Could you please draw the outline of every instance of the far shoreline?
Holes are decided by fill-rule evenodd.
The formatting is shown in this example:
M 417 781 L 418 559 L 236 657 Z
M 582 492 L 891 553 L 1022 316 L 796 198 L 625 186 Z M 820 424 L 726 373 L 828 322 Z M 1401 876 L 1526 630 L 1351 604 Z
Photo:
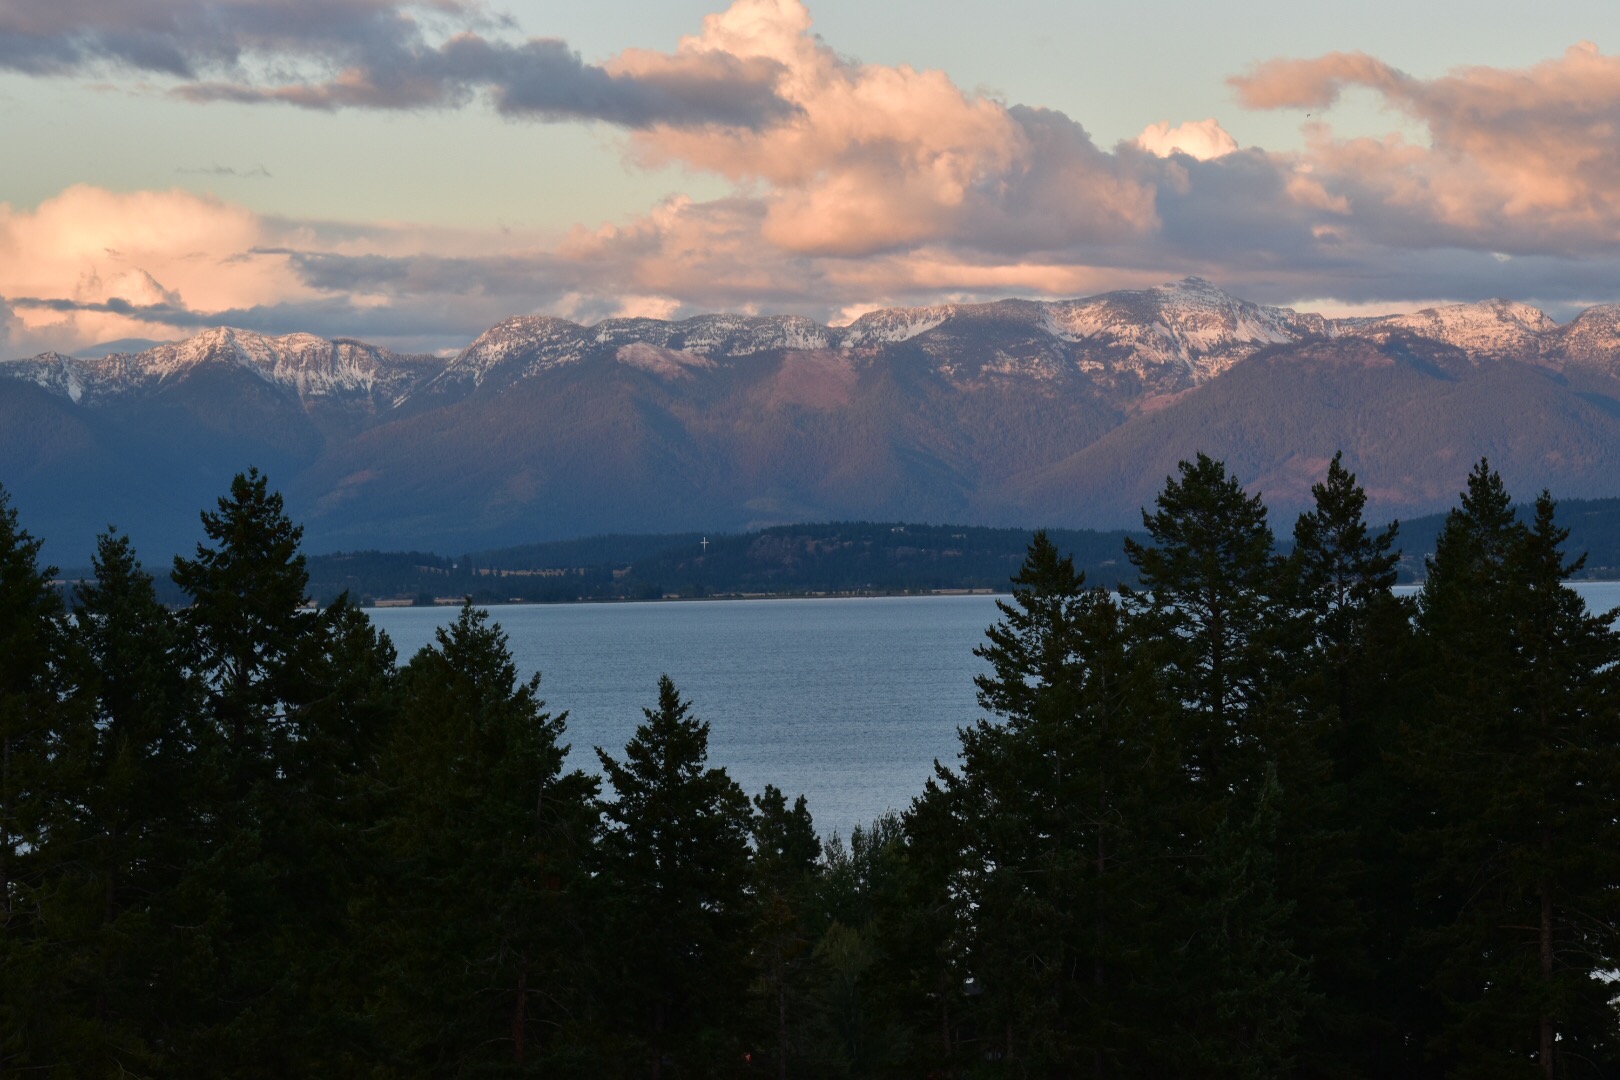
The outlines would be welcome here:
M 753 592 L 716 594 L 695 596 L 677 594 L 658 597 L 578 597 L 570 599 L 540 600 L 519 599 L 475 601 L 475 606 L 493 608 L 532 606 L 551 606 L 688 603 L 727 601 L 821 600 L 985 596 L 1002 597 L 1012 595 L 1012 588 L 953 588 L 928 590 L 822 591 L 766 593 Z M 471 597 L 435 597 L 433 604 L 423 604 L 414 600 L 374 601 L 359 605 L 364 611 L 456 608 L 469 601 Z M 1566 580 L 1565 586 L 1620 586 L 1620 579 L 1583 579 Z M 1422 590 L 1425 581 L 1398 583 L 1392 588 L 1410 595 Z
M 569 599 L 541 600 L 520 599 L 473 601 L 471 597 L 436 597 L 431 605 L 413 600 L 375 601 L 358 605 L 362 610 L 399 610 L 455 608 L 472 601 L 476 606 L 493 608 L 537 606 L 688 603 L 728 601 L 817 600 L 983 596 L 1011 596 L 1011 589 L 975 588 L 929 590 L 822 591 L 755 593 L 731 593 L 696 596 L 675 594 L 658 597 L 578 597 Z

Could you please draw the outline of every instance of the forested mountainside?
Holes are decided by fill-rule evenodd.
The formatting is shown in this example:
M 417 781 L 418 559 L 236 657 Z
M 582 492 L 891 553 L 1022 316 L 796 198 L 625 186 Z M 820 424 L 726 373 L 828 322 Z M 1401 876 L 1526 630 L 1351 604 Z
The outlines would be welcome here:
M 1336 319 L 1247 303 L 1197 280 L 1062 302 L 1011 301 L 876 311 L 840 328 L 796 318 L 717 315 L 684 320 L 612 319 L 589 327 L 543 316 L 508 319 L 452 357 L 404 356 L 353 341 L 213 329 L 187 341 L 92 360 L 52 354 L 0 364 L 0 479 L 49 539 L 57 562 L 83 563 L 98 529 L 115 522 L 153 553 L 186 550 L 191 509 L 250 464 L 271 474 L 307 527 L 310 549 L 470 551 L 605 533 L 736 532 L 810 521 L 928 521 L 992 527 L 1127 528 L 1179 461 L 1202 449 L 1224 459 L 1279 511 L 1305 507 L 1311 481 L 1340 449 L 1363 477 L 1378 517 L 1440 512 L 1461 488 L 1469 463 L 1486 455 L 1518 491 L 1551 487 L 1569 497 L 1614 497 L 1620 468 L 1620 309 L 1599 306 L 1562 325 L 1529 306 L 1498 300 L 1378 319 Z

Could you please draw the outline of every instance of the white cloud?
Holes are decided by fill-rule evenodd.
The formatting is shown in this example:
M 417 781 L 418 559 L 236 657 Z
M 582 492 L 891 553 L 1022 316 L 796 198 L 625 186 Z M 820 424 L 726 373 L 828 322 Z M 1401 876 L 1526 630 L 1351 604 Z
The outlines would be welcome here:
M 1161 157 L 1167 157 L 1178 151 L 1199 160 L 1210 160 L 1238 151 L 1238 143 L 1213 117 L 1200 121 L 1189 121 L 1173 127 L 1166 121 L 1149 125 L 1135 140 L 1136 144 L 1149 152 Z

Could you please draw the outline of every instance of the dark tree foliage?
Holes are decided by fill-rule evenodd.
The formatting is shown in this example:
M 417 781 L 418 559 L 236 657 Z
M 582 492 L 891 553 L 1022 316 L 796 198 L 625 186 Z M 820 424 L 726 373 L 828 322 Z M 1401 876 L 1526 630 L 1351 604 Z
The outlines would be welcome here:
M 497 626 L 470 604 L 402 669 L 390 643 L 346 597 L 310 607 L 298 529 L 263 476 L 248 472 L 203 520 L 204 542 L 174 570 L 190 606 L 171 612 L 125 538 L 108 533 L 70 609 L 0 493 L 0 1076 L 728 1077 L 1596 1077 L 1620 1075 L 1620 814 L 1620 633 L 1564 585 L 1582 566 L 1547 494 L 1520 520 L 1498 475 L 1481 461 L 1439 535 L 1417 603 L 1393 596 L 1396 531 L 1367 528 L 1364 491 L 1336 456 L 1279 558 L 1261 504 L 1218 462 L 1199 455 L 1168 482 L 1131 553 L 1145 587 L 1119 598 L 1088 583 L 1047 534 L 1036 535 L 979 653 L 982 719 L 960 731 L 960 759 L 937 770 L 908 810 L 820 842 L 807 803 L 769 785 L 753 802 L 708 757 L 708 731 L 667 677 L 621 757 L 597 751 L 607 784 L 565 767 L 565 714 L 550 714 Z
M 919 823 L 930 811 L 948 815 L 956 842 L 953 890 L 966 975 L 973 980 L 971 1057 L 991 1052 L 1011 1068 L 1066 1074 L 1111 1072 L 1156 1060 L 1166 1041 L 1149 987 L 1156 976 L 1152 945 L 1166 930 L 1160 923 L 1179 841 L 1162 823 L 1180 777 L 1166 766 L 1164 713 L 1155 675 L 1130 648 L 1123 612 L 1107 591 L 1085 588 L 1084 576 L 1038 532 L 1001 614 L 978 652 L 993 669 L 977 679 L 981 703 L 994 716 L 962 730 L 959 770 L 942 769 L 919 806 Z
M 847 842 L 835 834 L 825 846 L 817 884 L 817 940 L 814 948 L 809 1007 L 813 1036 L 810 1075 L 841 1077 L 895 1077 L 948 1073 L 959 1042 L 959 1009 L 964 999 L 958 965 L 951 959 L 957 946 L 948 888 L 951 865 L 941 838 L 950 835 L 949 827 L 932 822 L 907 835 L 926 811 L 921 806 L 902 818 L 894 812 L 853 828 Z
M 606 945 L 626 1050 L 633 1046 L 647 1076 L 712 1076 L 729 1074 L 741 1066 L 745 1054 L 739 1022 L 747 970 L 744 934 L 750 911 L 749 854 L 750 804 L 724 769 L 707 767 L 709 725 L 693 715 L 667 674 L 659 679 L 657 708 L 648 709 L 619 760 L 598 748 L 597 755 L 614 798 L 601 804 L 600 875 L 605 891 Z
M 324 611 L 306 608 L 304 558 L 297 548 L 301 530 L 287 518 L 281 497 L 256 470 L 236 477 L 216 511 L 201 515 L 207 543 L 199 543 L 195 560 L 175 559 L 174 580 L 193 600 L 181 615 L 193 670 L 203 685 L 202 727 L 194 768 L 208 811 L 200 825 L 201 856 L 189 864 L 177 896 L 193 933 L 195 962 L 176 988 L 187 1023 L 173 1041 L 172 1068 L 180 1075 L 274 1076 L 334 1070 L 367 1051 L 356 1017 L 364 991 L 343 979 L 350 966 L 346 920 L 368 820 L 353 816 L 388 708 L 393 650 L 343 598 Z
M 182 638 L 177 620 L 157 599 L 152 577 L 142 570 L 127 538 L 111 532 L 100 537 L 94 563 L 95 581 L 79 585 L 72 626 L 77 647 L 67 657 L 75 688 L 57 730 L 53 768 L 65 783 L 50 808 L 52 841 L 46 848 L 52 885 L 43 900 L 51 932 L 53 961 L 63 980 L 62 1017 L 69 1018 L 60 1060 L 89 1075 L 165 1066 L 164 1047 L 175 1039 L 174 1002 L 155 987 L 179 983 L 194 955 L 185 915 L 176 902 L 184 867 L 204 855 L 199 845 L 203 797 L 193 767 L 206 736 L 198 721 L 199 688 L 182 663 Z
M 307 630 L 301 611 L 306 599 L 307 576 L 304 557 L 297 549 L 303 531 L 286 517 L 282 495 L 269 490 L 267 478 L 254 469 L 233 479 L 229 495 L 220 499 L 218 510 L 201 514 L 204 532 L 211 544 L 199 543 L 195 559 L 175 558 L 173 579 L 191 600 L 184 614 L 196 651 L 196 663 L 209 688 L 209 708 L 226 741 L 232 783 L 238 792 L 271 772 L 281 742 L 289 736 L 282 692 L 289 664 Z
M 1291 1067 L 1299 1043 L 1298 1022 L 1311 1003 L 1307 960 L 1295 952 L 1291 924 L 1296 908 L 1288 898 L 1279 856 L 1290 808 L 1305 797 L 1314 748 L 1281 689 L 1299 629 L 1286 600 L 1287 580 L 1259 495 L 1249 496 L 1222 463 L 1200 454 L 1168 480 L 1152 514 L 1142 513 L 1153 544 L 1126 543 L 1127 553 L 1139 571 L 1142 590 L 1121 589 L 1138 661 L 1158 669 L 1170 701 L 1165 750 L 1184 779 L 1154 809 L 1172 822 L 1173 845 L 1166 855 L 1181 866 L 1171 884 L 1181 891 L 1163 939 L 1183 942 L 1159 981 L 1169 1002 L 1205 1001 L 1217 1006 L 1173 1023 L 1167 1030 L 1180 1034 L 1165 1047 L 1179 1069 L 1214 1075 L 1274 1075 Z
M 809 971 L 815 882 L 822 846 L 815 832 L 806 797 L 800 795 L 790 809 L 781 790 L 769 784 L 762 795 L 755 797 L 752 824 L 756 902 L 755 923 L 750 933 L 756 1007 L 761 1012 L 753 1043 L 768 1050 L 750 1057 L 764 1066 L 774 1062 L 777 1077 L 800 1074 L 809 1053 L 805 996 Z
M 1154 513 L 1142 512 L 1151 545 L 1125 540 L 1126 553 L 1138 570 L 1141 589 L 1122 588 L 1124 602 L 1141 639 L 1162 666 L 1167 685 L 1183 709 L 1185 765 L 1196 778 L 1214 788 L 1231 788 L 1259 782 L 1256 754 L 1263 733 L 1257 729 L 1264 700 L 1278 668 L 1277 627 L 1278 559 L 1261 497 L 1248 495 L 1221 462 L 1200 453 L 1193 462 L 1181 462 L 1178 478 L 1168 478 Z
M 1306 643 L 1312 674 L 1324 684 L 1313 695 L 1335 708 L 1340 725 L 1353 728 L 1361 719 L 1356 715 L 1387 686 L 1387 673 L 1378 669 L 1379 652 L 1391 648 L 1391 639 L 1410 615 L 1390 591 L 1396 582 L 1399 553 L 1395 546 L 1399 522 L 1373 534 L 1365 519 L 1366 496 L 1355 475 L 1343 467 L 1342 454 L 1335 454 L 1325 479 L 1312 487 L 1314 508 L 1297 519 L 1289 568 L 1298 601 L 1307 619 Z
M 60 597 L 51 584 L 56 568 L 38 564 L 41 542 L 22 529 L 5 493 L 0 488 L 0 1076 L 18 1069 L 49 1069 L 59 1061 L 62 1018 L 51 1009 L 63 992 L 60 974 L 48 949 L 48 929 L 42 910 L 42 895 L 47 889 L 52 805 L 71 796 L 61 771 L 54 768 L 55 740 L 67 681 L 63 663 L 66 630 Z
M 503 632 L 469 604 L 402 671 L 399 720 L 386 741 L 379 773 L 383 808 L 378 846 L 380 894 L 365 915 L 370 943 L 379 960 L 371 1002 L 381 1047 L 397 1061 L 402 1075 L 464 1075 L 505 1065 L 512 1073 L 543 1072 L 566 1066 L 582 999 L 582 888 L 596 783 L 579 772 L 562 772 L 565 714 L 549 714 L 538 696 L 539 676 L 520 681 Z
M 1546 1076 L 1607 1075 L 1620 1068 L 1612 971 L 1620 922 L 1614 887 L 1620 876 L 1620 828 L 1614 813 L 1614 793 L 1620 780 L 1620 712 L 1616 698 L 1620 646 L 1611 612 L 1593 616 L 1563 582 L 1582 564 L 1563 555 L 1567 532 L 1556 524 L 1554 501 L 1543 493 L 1529 525 L 1517 521 L 1500 478 L 1483 460 L 1472 474 L 1460 507 L 1446 523 L 1422 597 L 1420 628 L 1429 650 L 1433 705 L 1409 733 L 1410 759 L 1431 803 L 1412 839 L 1432 865 L 1424 882 L 1433 923 L 1425 941 L 1436 963 L 1435 989 L 1446 1013 L 1430 1044 L 1454 1076 L 1510 1076 L 1534 1070 Z
M 1389 766 L 1400 720 L 1409 710 L 1411 693 L 1401 673 L 1411 665 L 1411 604 L 1395 595 L 1397 524 L 1375 534 L 1365 522 L 1366 494 L 1336 454 L 1323 481 L 1313 486 L 1314 508 L 1297 518 L 1293 549 L 1282 571 L 1295 610 L 1281 710 L 1294 724 L 1277 746 L 1277 766 L 1287 773 L 1279 831 L 1281 892 L 1294 904 L 1290 927 L 1299 955 L 1311 957 L 1314 997 L 1304 1021 L 1300 1072 L 1314 1076 L 1395 1075 L 1414 1059 L 1405 1036 L 1423 1006 L 1404 954 L 1412 904 L 1409 885 L 1418 868 L 1403 856 L 1399 838 L 1411 799 Z

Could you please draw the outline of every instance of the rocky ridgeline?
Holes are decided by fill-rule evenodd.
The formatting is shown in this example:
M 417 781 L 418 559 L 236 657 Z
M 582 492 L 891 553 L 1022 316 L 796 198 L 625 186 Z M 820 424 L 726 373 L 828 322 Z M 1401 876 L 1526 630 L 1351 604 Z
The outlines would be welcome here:
M 599 357 L 653 370 L 686 373 L 773 352 L 834 350 L 849 353 L 856 363 L 871 363 L 898 346 L 919 351 L 945 376 L 961 383 L 994 376 L 1056 379 L 1071 376 L 1150 396 L 1204 384 L 1265 347 L 1323 338 L 1412 336 L 1456 347 L 1476 360 L 1510 357 L 1558 368 L 1568 364 L 1612 368 L 1620 359 L 1620 307 L 1594 306 L 1564 326 L 1524 303 L 1494 300 L 1376 318 L 1336 319 L 1243 301 L 1197 277 L 1168 285 L 1057 302 L 1019 300 L 871 311 L 844 327 L 827 327 L 798 316 L 706 315 L 676 322 L 644 318 L 610 319 L 589 327 L 542 315 L 510 318 L 493 327 L 452 360 L 403 354 L 352 340 L 331 341 L 304 333 L 275 337 L 226 328 L 211 329 L 180 343 L 88 360 L 51 352 L 1 366 L 0 371 L 87 405 L 148 390 L 205 365 L 234 365 L 294 391 L 305 402 L 359 403 L 376 410 L 398 406 L 426 387 L 442 392 L 522 379 L 546 370 Z M 669 362 L 649 365 L 649 351 L 659 349 Z M 707 363 L 683 362 L 682 356 L 706 358 Z

